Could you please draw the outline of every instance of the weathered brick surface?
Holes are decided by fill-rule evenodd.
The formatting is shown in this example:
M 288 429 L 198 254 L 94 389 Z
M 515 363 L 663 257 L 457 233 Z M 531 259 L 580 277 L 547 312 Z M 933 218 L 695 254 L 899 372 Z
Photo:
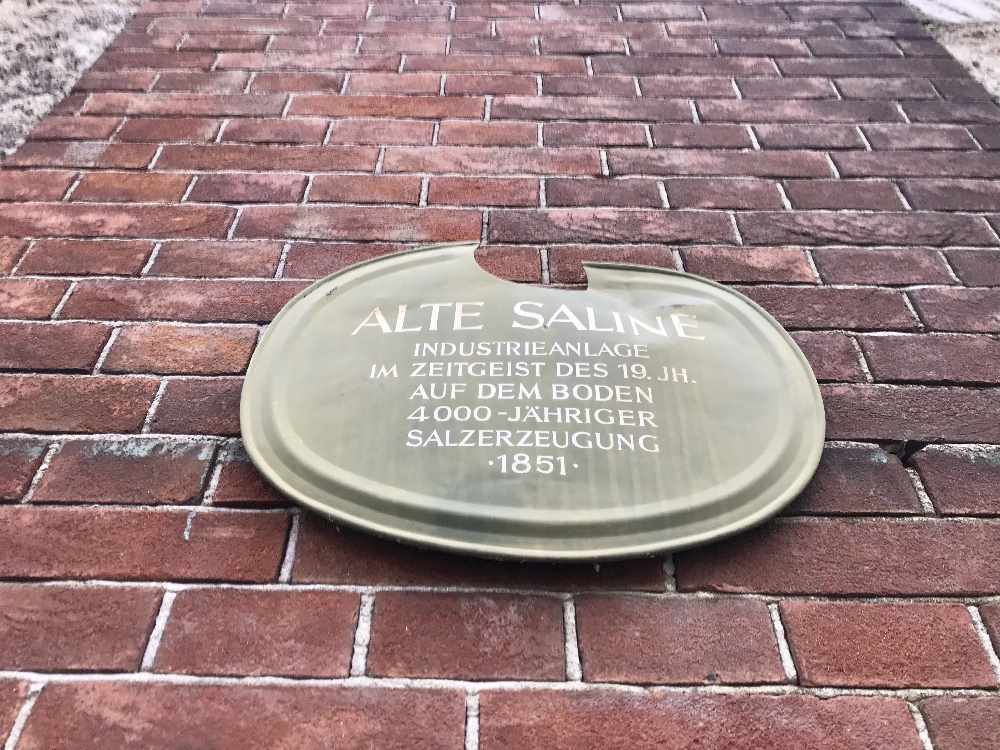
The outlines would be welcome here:
M 75 587 L 15 584 L 0 588 L 0 663 L 4 669 L 15 668 L 39 671 L 130 671 L 138 668 L 160 603 L 161 592 L 146 588 Z
M 504 595 L 386 593 L 377 595 L 372 622 L 372 639 L 368 655 L 368 674 L 402 677 L 447 677 L 465 679 L 524 679 L 559 680 L 565 677 L 564 639 L 561 628 L 563 615 L 561 602 L 557 598 Z
M 584 677 L 587 681 L 638 683 L 758 683 L 781 682 L 785 679 L 767 606 L 761 601 L 692 599 L 665 601 L 633 597 L 585 596 L 576 601 L 576 621 Z
M 997 681 L 991 669 L 988 657 L 974 629 L 968 610 L 960 604 L 884 604 L 790 601 L 780 606 L 790 646 L 802 684 L 865 687 L 996 687 Z
M 242 591 L 238 589 L 184 590 L 175 599 L 154 667 L 156 671 L 191 674 L 231 675 L 346 676 L 349 671 L 359 600 L 358 594 L 320 591 L 285 592 L 279 591 Z
M 808 747 L 826 750 L 862 750 L 879 747 L 919 750 L 921 745 L 905 702 L 897 699 L 848 697 L 822 699 L 812 696 L 718 695 L 679 695 L 667 693 L 626 694 L 599 690 L 581 693 L 566 691 L 488 691 L 480 696 L 480 747 L 487 750 L 511 747 L 558 750 L 589 746 L 599 736 L 601 747 L 610 750 L 651 750 L 655 748 L 703 744 L 745 750 L 763 747 L 790 748 Z
M 182 746 L 203 746 L 232 749 L 257 745 L 272 747 L 291 746 L 312 750 L 331 746 L 426 750 L 462 746 L 465 712 L 463 695 L 459 691 L 445 690 L 291 686 L 257 687 L 84 682 L 47 686 L 38 700 L 18 746 L 38 750 L 62 746 L 82 748 L 101 746 L 159 748 Z
M 467 680 L 583 680 L 570 692 L 487 690 L 481 695 L 478 747 L 670 747 L 921 748 L 915 723 L 902 699 L 808 696 L 814 686 L 837 696 L 858 687 L 940 689 L 934 698 L 915 693 L 936 750 L 994 747 L 995 702 L 955 688 L 995 688 L 964 606 L 975 605 L 994 640 L 1000 637 L 996 604 L 1000 574 L 996 454 L 1000 441 L 1000 239 L 1000 109 L 899 0 L 736 2 L 732 0 L 609 3 L 154 0 L 146 3 L 98 61 L 0 169 L 0 511 L 0 597 L 35 589 L 0 622 L 27 636 L 3 640 L 4 670 L 83 671 L 82 681 L 44 686 L 17 747 L 340 746 L 475 747 L 474 721 L 465 739 Z M 262 328 L 306 283 L 356 263 L 430 242 L 477 241 L 484 271 L 515 282 L 583 286 L 585 261 L 641 263 L 703 275 L 751 296 L 789 330 L 822 384 L 828 441 L 813 481 L 770 525 L 715 545 L 658 558 L 566 566 L 475 561 L 373 538 L 298 511 L 255 470 L 238 439 L 241 380 Z M 366 678 L 331 687 L 216 685 L 219 676 L 344 678 L 352 666 Z M 0 685 L 0 737 L 23 703 L 34 676 Z M 171 684 L 85 679 L 86 672 L 142 670 L 186 675 Z M 768 605 L 781 611 L 798 672 L 783 669 Z M 147 606 L 120 611 L 97 600 L 136 592 Z M 151 642 L 153 611 L 165 591 L 172 596 Z M 423 692 L 395 679 L 420 676 L 441 681 Z M 726 683 L 725 695 L 680 687 Z M 596 690 L 587 681 L 621 682 L 627 689 Z M 671 691 L 630 691 L 630 686 L 673 684 Z

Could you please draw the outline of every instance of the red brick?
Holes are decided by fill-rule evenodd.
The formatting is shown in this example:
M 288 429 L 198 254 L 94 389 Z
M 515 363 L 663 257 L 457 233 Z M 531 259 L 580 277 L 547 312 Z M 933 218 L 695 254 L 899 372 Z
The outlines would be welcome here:
M 192 503 L 199 497 L 213 452 L 212 445 L 205 443 L 182 443 L 146 438 L 126 440 L 98 440 L 70 441 L 62 445 L 44 474 L 32 497 L 35 502 L 58 502 L 131 504 Z
M 46 451 L 47 445 L 44 441 L 25 438 L 8 438 L 0 439 L 0 501 L 10 501 L 20 499 L 28 489 L 35 473 L 40 466 Z
M 138 280 L 134 281 L 103 281 L 81 282 L 62 311 L 64 318 L 127 320 L 182 320 L 194 322 L 269 322 L 285 303 L 305 287 L 297 282 L 203 281 Z
M 934 747 L 938 750 L 990 750 L 1000 745 L 1000 697 L 949 697 L 930 698 L 919 703 Z
M 300 36 L 275 36 L 269 51 L 286 51 L 353 53 L 359 43 L 357 35 L 343 35 L 314 37 Z
M 152 276 L 206 277 L 213 278 L 238 277 L 242 278 L 253 277 L 272 278 L 277 268 L 282 247 L 281 243 L 261 241 L 179 241 L 163 243 L 148 274 Z
M 583 57 L 563 56 L 515 55 L 489 55 L 461 54 L 463 55 L 419 55 L 407 56 L 405 66 L 406 71 L 432 70 L 446 72 L 484 72 L 579 74 L 586 74 L 586 66 Z
M 981 333 L 993 333 L 1000 332 L 1000 317 L 997 313 L 1000 308 L 1000 288 L 976 289 L 930 287 L 913 290 L 909 293 L 922 319 L 930 330 Z
M 398 96 L 337 96 L 304 94 L 295 97 L 288 114 L 295 115 L 350 117 L 388 117 L 441 119 L 446 118 L 464 118 L 481 119 L 484 111 L 484 100 L 480 97 Z
M 585 283 L 587 279 L 582 263 L 588 261 L 598 261 L 653 266 L 674 269 L 676 265 L 674 257 L 669 248 L 659 245 L 634 245 L 620 246 L 598 245 L 557 245 L 549 249 L 549 268 L 552 281 L 558 283 Z
M 870 439 L 972 442 L 1000 442 L 1000 393 L 995 389 L 932 388 L 915 386 L 841 386 L 832 385 L 822 388 L 827 411 L 827 435 L 835 439 Z
M 475 257 L 481 268 L 494 275 L 511 281 L 540 283 L 541 279 L 541 259 L 537 248 L 529 246 L 499 246 L 495 245 L 480 247 L 476 250 Z
M 145 241 L 122 241 L 40 240 L 35 243 L 22 260 L 18 272 L 26 274 L 79 275 L 136 275 L 142 270 L 153 248 L 153 243 Z
M 966 123 L 987 124 L 1000 122 L 1000 107 L 990 102 L 982 102 L 929 101 L 925 102 L 906 102 L 902 105 L 908 117 L 915 122 L 929 122 Z
M 691 122 L 691 111 L 688 102 L 669 100 L 601 97 L 510 96 L 500 96 L 493 101 L 492 117 L 499 119 L 588 120 L 597 119 L 606 120 L 646 120 Z
M 69 323 L 65 324 L 0 322 L 0 369 L 8 370 L 89 371 L 95 364 L 111 330 L 109 326 L 87 323 Z
M 917 209 L 956 211 L 993 211 L 1000 210 L 1000 188 L 993 180 L 947 179 L 910 179 L 901 181 L 901 187 L 913 207 Z
M 665 583 L 661 560 L 650 558 L 604 563 L 600 565 L 527 563 L 480 560 L 470 566 L 467 558 L 384 540 L 372 535 L 339 529 L 327 520 L 309 514 L 303 516 L 293 574 L 295 583 L 324 583 L 357 585 L 499 587 L 522 589 L 566 591 L 615 590 L 663 591 Z
M 440 87 L 441 74 L 433 73 L 408 73 L 356 72 L 350 77 L 346 94 L 353 95 L 388 94 L 411 94 L 416 95 L 423 94 L 436 95 Z
M 27 700 L 29 693 L 29 683 L 25 682 L 5 679 L 0 681 L 0 739 L 7 739 L 23 704 Z
M 406 246 L 381 243 L 365 243 L 361 244 L 351 243 L 335 244 L 313 243 L 308 244 L 294 243 L 289 251 L 284 270 L 284 277 L 316 279 L 338 271 L 348 266 L 386 254 L 403 250 Z
M 749 244 L 886 244 L 895 245 L 918 244 L 936 246 L 955 244 L 970 245 L 996 245 L 996 238 L 979 217 L 967 215 L 926 213 L 922 212 L 876 213 L 843 211 L 831 212 L 802 210 L 793 212 L 746 212 L 736 216 L 745 241 Z
M 963 282 L 971 286 L 1000 286 L 1000 252 L 989 250 L 963 250 L 949 250 L 945 253 L 950 264 Z
M 75 178 L 75 172 L 48 170 L 44 171 L 32 170 L 30 171 L 0 171 L 0 201 L 58 201 L 63 197 Z
M 237 235 L 241 237 L 271 237 L 305 239 L 345 240 L 430 241 L 472 240 L 480 237 L 481 213 L 470 210 L 308 206 L 304 207 L 251 207 L 245 210 L 237 229 Z
M 188 71 L 168 71 L 162 73 L 153 88 L 154 92 L 186 92 L 202 94 L 242 94 L 248 79 L 248 74 L 240 71 L 220 71 L 216 72 Z
M 429 181 L 428 204 L 479 206 L 537 206 L 539 202 L 539 183 L 538 179 L 520 178 L 435 177 Z
M 179 94 L 160 93 L 150 94 L 128 93 L 93 93 L 84 108 L 85 114 L 110 114 L 168 116 L 176 115 L 193 116 L 278 116 L 282 114 L 286 97 L 281 95 L 267 95 Z
M 129 142 L 145 142 L 156 143 L 176 141 L 193 142 L 208 142 L 214 139 L 221 125 L 221 121 L 201 118 L 164 118 L 142 117 L 128 120 L 116 136 L 118 140 Z
M 973 515 L 1000 515 L 1000 495 L 996 490 L 1000 476 L 1000 449 L 993 447 L 969 447 L 929 446 L 914 454 L 912 461 L 919 473 L 935 508 L 942 514 Z
M 365 54 L 386 53 L 413 53 L 444 54 L 446 50 L 447 36 L 419 36 L 415 35 L 401 36 L 363 36 L 361 51 Z
M 737 92 L 730 77 L 692 76 L 658 76 L 652 75 L 640 77 L 640 85 L 643 95 L 649 97 L 667 97 L 671 98 L 682 97 L 737 97 Z M 632 82 L 632 77 L 624 77 L 624 81 Z M 597 76 L 594 80 L 600 80 Z
M 266 46 L 268 39 L 267 35 L 259 34 L 193 34 L 185 36 L 178 49 L 185 50 L 207 50 L 246 51 L 262 51 Z
M 839 59 L 835 57 L 816 57 L 818 58 L 780 59 L 775 61 L 782 74 L 788 76 L 812 75 L 843 76 L 864 76 L 871 75 L 873 71 L 872 61 L 867 59 Z M 881 59 L 878 63 L 878 71 L 880 75 L 921 76 L 961 76 L 964 68 L 948 55 L 947 57 L 940 57 Z
M 158 610 L 161 593 L 152 589 L 130 588 L 50 586 L 15 584 L 0 588 L 0 608 L 5 613 L 0 622 L 0 662 L 5 668 L 29 671 L 132 671 L 139 668 L 148 637 Z
M 735 74 L 772 77 L 777 75 L 772 61 L 758 57 L 727 57 L 693 56 L 658 57 L 634 56 L 601 56 L 593 59 L 593 69 L 596 74 L 622 74 L 691 75 L 730 75 Z
M 636 693 L 596 689 L 584 691 L 485 691 L 480 698 L 479 747 L 483 750 L 506 748 L 565 750 L 594 746 L 596 737 L 602 750 L 651 750 L 669 747 L 724 747 L 729 750 L 812 748 L 819 750 L 864 750 L 890 747 L 896 750 L 918 750 L 922 747 L 906 703 L 900 699 L 856 696 L 828 698 L 805 695 L 721 695 L 643 691 Z
M 186 51 L 182 52 L 160 49 L 132 49 L 124 51 L 112 50 L 101 56 L 90 70 L 101 72 L 113 72 L 133 70 L 165 68 L 170 69 L 184 69 L 207 70 L 212 66 L 215 56 L 209 52 Z
M 780 608 L 801 685 L 904 688 L 919 687 L 997 687 L 988 658 L 973 627 L 968 610 L 962 604 L 885 604 L 842 602 L 793 601 L 781 603 Z
M 48 318 L 59 302 L 68 287 L 67 282 L 52 280 L 26 279 L 0 279 L 0 317 L 38 319 Z
M 251 92 L 255 94 L 264 93 L 321 92 L 328 91 L 339 92 L 343 82 L 344 74 L 332 72 L 298 73 L 273 73 L 261 72 L 256 75 L 251 85 Z
M 25 249 L 29 245 L 26 241 L 17 239 L 0 237 L 0 274 L 7 274 L 13 269 L 20 259 Z
M 419 202 L 422 178 L 415 176 L 377 175 L 320 175 L 315 178 L 309 193 L 309 202 L 372 203 L 408 204 L 414 205 Z
M 167 433 L 221 435 L 236 435 L 240 434 L 239 415 L 239 404 L 243 378 L 227 377 L 193 379 L 169 380 L 153 419 L 152 426 L 153 431 Z
M 115 132 L 122 121 L 119 117 L 54 116 L 53 116 L 49 116 L 42 120 L 30 133 L 30 140 L 106 140 Z
M 292 52 L 250 53 L 241 53 L 225 52 L 218 54 L 216 65 L 217 69 L 251 69 L 261 71 L 289 70 L 314 71 L 319 70 L 327 72 L 338 69 L 355 70 L 397 70 L 399 66 L 399 55 L 367 56 L 333 52 Z M 230 22 L 234 19 L 225 19 Z
M 994 150 L 1000 148 L 1000 126 L 992 124 L 990 125 L 972 125 L 967 127 L 967 129 L 975 138 L 983 149 Z M 962 130 L 966 129 L 958 126 L 950 126 Z M 933 126 L 936 127 L 949 127 L 947 126 Z
M 4 407 L 0 414 L 0 428 L 13 431 L 72 432 L 136 431 L 140 428 L 157 387 L 157 380 L 153 378 L 90 377 L 57 375 L 0 375 L 0 404 Z
M 757 138 L 764 148 L 785 149 L 814 148 L 847 149 L 864 148 L 865 145 L 855 125 L 806 125 L 784 124 L 762 124 L 752 126 Z
M 737 84 L 743 96 L 748 99 L 770 99 L 781 100 L 804 99 L 832 99 L 837 97 L 837 93 L 831 84 L 830 80 L 825 78 L 741 78 L 737 79 Z
M 608 145 L 621 146 L 646 144 L 646 137 L 644 129 L 641 125 L 634 123 L 604 122 L 545 122 L 543 128 L 543 141 L 546 146 L 593 146 Z
M 745 179 L 730 180 L 674 178 L 664 182 L 671 208 L 740 209 L 783 209 L 783 203 L 776 183 L 767 180 Z
M 864 125 L 861 129 L 873 149 L 878 150 L 929 149 L 975 149 L 975 143 L 966 128 L 954 125 L 885 124 L 884 124 L 882 125 Z
M 242 591 L 238 589 L 183 590 L 174 601 L 154 667 L 157 672 L 177 672 L 187 674 L 256 675 L 280 675 L 302 677 L 344 677 L 349 673 L 360 596 L 354 593 L 319 591 Z
M 681 250 L 686 270 L 721 282 L 765 282 L 770 281 L 815 283 L 816 278 L 802 249 L 790 248 L 697 247 Z
M 812 253 L 821 276 L 827 283 L 844 284 L 911 285 L 916 284 L 949 284 L 954 283 L 939 251 L 929 248 L 909 247 L 898 249 L 859 247 L 831 247 L 814 249 Z
M 231 121 L 224 129 L 222 139 L 227 142 L 295 144 L 321 144 L 328 125 L 325 121 L 310 118 L 288 119 L 255 119 L 250 118 Z
M 325 146 L 235 145 L 166 145 L 156 164 L 157 169 L 230 170 L 302 170 L 315 171 L 352 170 L 367 171 L 374 168 L 377 152 L 376 148 L 353 146 Z
M 107 508 L 0 506 L 0 536 L 6 553 L 0 563 L 0 578 L 61 579 L 175 580 L 207 580 L 254 582 L 275 580 L 280 567 L 289 520 L 284 514 L 202 512 L 189 516 L 188 510 L 150 510 Z
M 922 512 L 922 508 L 911 480 L 898 457 L 873 446 L 826 447 L 816 472 L 808 485 L 788 509 L 789 514 L 841 514 L 862 515 L 913 514 Z
M 535 123 L 525 122 L 496 122 L 454 121 L 448 120 L 441 123 L 438 136 L 438 142 L 444 145 L 470 146 L 535 146 L 538 141 L 538 127 Z
M 748 39 L 730 38 L 722 38 L 715 40 L 720 52 L 729 55 L 762 55 L 774 57 L 803 57 L 808 56 L 808 50 L 803 41 L 811 46 L 813 42 L 826 42 L 831 40 L 823 38 L 804 40 L 796 39 L 766 38 L 752 38 Z
M 909 335 L 863 336 L 861 342 L 875 379 L 882 382 L 969 383 L 1000 384 L 1000 368 L 995 367 L 1000 358 L 1000 341 L 987 336 L 975 335 L 946 334 L 942 335 Z
M 490 175 L 520 174 L 601 175 L 599 154 L 596 149 L 568 148 L 553 149 L 543 148 L 512 149 L 489 147 L 469 147 L 436 146 L 432 147 L 391 147 L 387 149 L 383 168 L 388 172 L 418 172 Z
M 682 553 L 676 557 L 678 588 L 683 591 L 702 590 L 734 592 L 824 594 L 859 594 L 880 596 L 994 594 L 1000 587 L 1000 523 L 985 520 L 972 524 L 951 520 L 813 519 L 782 519 L 724 542 Z
M 124 169 L 143 169 L 153 160 L 156 149 L 153 145 L 93 142 L 85 141 L 41 141 L 26 143 L 3 163 L 8 166 L 115 168 Z
M 124 328 L 116 339 L 103 366 L 106 372 L 151 372 L 167 374 L 194 374 L 201 375 L 238 374 L 244 372 L 256 344 L 258 328 L 249 326 L 179 326 L 163 324 L 141 324 Z
M 766 286 L 744 288 L 740 290 L 766 309 L 787 327 L 810 329 L 837 328 L 880 330 L 884 329 L 905 330 L 914 328 L 916 324 L 900 292 L 873 287 L 865 288 L 835 288 L 823 287 L 813 288 Z
M 808 123 L 813 124 L 835 123 L 902 122 L 903 118 L 894 103 L 877 101 L 818 101 L 796 100 L 763 101 L 745 100 L 702 100 L 698 102 L 699 113 L 704 121 L 711 122 Z
M 663 204 L 657 183 L 653 180 L 633 179 L 616 180 L 602 179 L 556 179 L 546 180 L 546 204 L 552 206 L 612 206 L 635 207 L 662 207 Z
M 576 620 L 584 679 L 589 681 L 623 683 L 754 683 L 781 682 L 785 679 L 767 606 L 762 601 L 710 599 L 686 599 L 664 600 L 632 597 L 586 596 L 576 602 Z
M 125 70 L 117 72 L 88 71 L 78 80 L 73 90 L 78 93 L 94 91 L 108 91 L 139 92 L 148 91 L 155 81 L 157 75 L 155 71 Z M 145 41 L 155 43 L 155 38 L 143 36 Z M 123 38 L 124 33 L 118 37 Z M 174 44 L 178 43 L 174 39 Z
M 254 466 L 241 446 L 227 449 L 220 460 L 218 479 L 212 499 L 213 505 L 226 506 L 226 505 L 256 507 L 289 505 L 289 501 L 264 479 Z
M 305 175 L 286 174 L 227 173 L 200 175 L 188 197 L 188 201 L 247 203 L 298 202 L 304 194 L 307 180 Z
M 893 184 L 887 181 L 845 180 L 789 180 L 785 182 L 785 189 L 793 207 L 799 209 L 855 209 L 893 211 L 905 208 Z
M 136 205 L 116 207 L 63 204 L 47 204 L 42 210 L 38 204 L 0 204 L 0 233 L 18 236 L 57 236 L 115 238 L 143 238 L 154 236 L 166 238 L 205 237 L 224 237 L 235 215 L 235 209 L 215 206 L 172 206 Z
M 717 213 L 604 208 L 586 208 L 582 209 L 556 209 L 541 211 L 497 210 L 490 217 L 490 240 L 500 242 L 621 242 L 633 243 L 656 242 L 734 242 L 732 226 L 725 214 Z
M 262 34 L 314 34 L 317 30 L 317 23 L 311 19 L 286 19 L 216 17 L 169 17 L 157 19 L 150 28 L 157 33 L 182 32 L 195 33 L 239 33 Z M 243 13 L 247 12 L 244 6 L 239 6 Z
M 629 76 L 544 76 L 542 83 L 542 89 L 546 95 L 636 97 L 638 95 L 633 77 Z M 511 92 L 509 93 L 535 95 L 537 91 L 533 89 L 522 92 Z M 657 95 L 650 92 L 648 95 Z
M 432 139 L 433 123 L 414 120 L 392 120 L 372 118 L 333 120 L 328 143 L 389 145 L 393 144 L 410 145 L 430 144 Z
M 50 684 L 38 700 L 20 741 L 21 750 L 39 750 L 61 746 L 78 748 L 104 746 L 241 748 L 294 746 L 303 750 L 337 747 L 428 750 L 432 748 L 461 747 L 464 735 L 465 694 L 457 690 L 362 687 L 347 687 L 207 685 L 113 682 Z M 219 719 L 239 716 L 239 721 Z
M 1000 607 L 995 603 L 984 604 L 979 607 L 980 613 L 984 621 L 985 628 L 995 651 L 1000 645 Z
M 865 373 L 861 367 L 859 355 L 850 337 L 843 333 L 828 331 L 796 331 L 792 336 L 810 364 L 818 381 L 838 381 L 859 382 L 865 380 Z
M 977 178 L 994 178 L 1000 175 L 1000 153 L 964 152 L 960 153 L 913 151 L 873 151 L 869 152 L 855 151 L 848 153 L 840 153 L 831 155 L 841 175 L 845 177 L 930 177 L 937 178 L 954 177 Z
M 177 174 L 123 173 L 115 172 L 87 173 L 70 197 L 75 201 L 120 202 L 179 202 L 191 180 L 189 175 Z
M 802 177 L 807 176 L 825 177 L 830 175 L 830 166 L 821 153 L 802 151 L 712 151 L 697 149 L 615 149 L 607 154 L 612 175 L 644 174 L 669 175 L 720 176 Z
M 477 54 L 489 54 L 518 56 L 532 54 L 535 46 L 530 38 L 515 38 L 511 36 L 495 37 L 453 37 L 450 47 L 451 53 L 460 55 Z
M 562 603 L 558 598 L 497 594 L 386 592 L 376 595 L 372 624 L 371 644 L 368 651 L 367 670 L 371 675 L 473 679 L 565 679 L 565 656 Z
M 454 74 L 447 77 L 445 84 L 445 95 L 501 95 L 505 94 L 514 95 L 529 95 L 537 93 L 537 82 L 534 76 L 522 75 L 486 75 Z

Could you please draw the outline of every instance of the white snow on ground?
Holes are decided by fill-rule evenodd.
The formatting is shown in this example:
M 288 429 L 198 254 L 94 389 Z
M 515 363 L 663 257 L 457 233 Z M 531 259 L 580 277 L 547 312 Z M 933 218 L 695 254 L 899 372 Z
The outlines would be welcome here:
M 24 139 L 32 127 L 63 97 L 118 33 L 139 4 L 138 0 L 0 0 L 0 157 L 13 151 Z

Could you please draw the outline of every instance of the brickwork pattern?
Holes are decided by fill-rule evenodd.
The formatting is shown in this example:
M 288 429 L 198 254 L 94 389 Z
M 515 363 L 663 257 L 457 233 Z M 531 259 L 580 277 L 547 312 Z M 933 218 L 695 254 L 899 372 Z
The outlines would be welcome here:
M 975 750 L 1000 747 L 1000 152 L 1000 110 L 897 0 L 717 0 L 532 2 L 152 0 L 0 172 L 0 731 L 6 750 L 103 747 L 653 748 L 676 747 Z M 304 285 L 350 263 L 418 243 L 482 239 L 481 265 L 516 282 L 582 285 L 584 259 L 629 261 L 685 269 L 735 286 L 765 306 L 793 333 L 823 383 L 829 440 L 817 478 L 780 519 L 732 540 L 671 556 L 590 566 L 523 565 L 458 558 L 378 541 L 299 512 L 269 488 L 249 464 L 237 434 L 240 381 L 264 325 Z

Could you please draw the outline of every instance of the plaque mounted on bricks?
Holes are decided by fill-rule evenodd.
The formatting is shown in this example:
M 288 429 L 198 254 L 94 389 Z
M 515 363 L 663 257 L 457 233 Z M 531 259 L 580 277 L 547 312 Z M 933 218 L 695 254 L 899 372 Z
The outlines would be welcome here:
M 824 417 L 819 389 L 805 357 L 776 321 L 752 301 L 732 290 L 694 275 L 653 268 L 602 263 L 586 263 L 587 290 L 521 285 L 500 280 L 480 268 L 474 257 L 475 243 L 429 247 L 357 264 L 313 284 L 288 303 L 271 324 L 251 362 L 241 399 L 241 429 L 249 456 L 270 482 L 294 500 L 330 518 L 400 540 L 488 556 L 521 558 L 596 559 L 641 555 L 698 544 L 745 529 L 774 514 L 797 495 L 815 471 L 823 445 Z

